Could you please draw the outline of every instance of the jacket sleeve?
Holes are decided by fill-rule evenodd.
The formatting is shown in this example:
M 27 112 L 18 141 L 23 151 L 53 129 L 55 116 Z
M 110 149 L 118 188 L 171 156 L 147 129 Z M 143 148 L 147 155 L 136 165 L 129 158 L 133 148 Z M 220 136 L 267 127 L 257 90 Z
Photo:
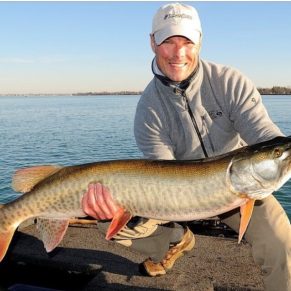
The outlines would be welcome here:
M 134 123 L 134 133 L 137 145 L 143 154 L 145 158 L 152 159 L 160 159 L 169 160 L 174 159 L 174 151 L 166 126 L 162 121 L 163 117 L 163 112 L 157 113 L 152 107 L 141 100 L 137 106 Z
M 245 140 L 248 144 L 252 144 L 267 140 L 279 136 L 284 136 L 283 134 L 270 118 L 266 109 L 262 102 L 262 98 L 258 91 L 252 82 L 234 69 L 227 80 L 226 95 L 230 100 L 229 104 L 229 119 L 233 122 L 235 130 L 239 133 L 243 140 Z

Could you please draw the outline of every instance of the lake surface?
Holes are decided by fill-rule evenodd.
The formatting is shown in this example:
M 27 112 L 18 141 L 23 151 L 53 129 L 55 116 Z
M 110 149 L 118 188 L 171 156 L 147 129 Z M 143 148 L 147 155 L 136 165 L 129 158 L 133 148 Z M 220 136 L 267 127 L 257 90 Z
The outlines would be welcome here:
M 16 198 L 18 194 L 11 189 L 11 177 L 16 169 L 32 165 L 48 164 L 71 165 L 96 161 L 142 157 L 135 143 L 133 132 L 133 122 L 136 105 L 140 96 L 58 96 L 40 97 L 28 96 L 26 97 L 0 97 L 0 203 L 5 203 Z M 263 96 L 263 101 L 273 120 L 286 135 L 291 135 L 291 96 Z M 275 195 L 280 200 L 288 215 L 291 219 L 291 184 L 289 180 Z

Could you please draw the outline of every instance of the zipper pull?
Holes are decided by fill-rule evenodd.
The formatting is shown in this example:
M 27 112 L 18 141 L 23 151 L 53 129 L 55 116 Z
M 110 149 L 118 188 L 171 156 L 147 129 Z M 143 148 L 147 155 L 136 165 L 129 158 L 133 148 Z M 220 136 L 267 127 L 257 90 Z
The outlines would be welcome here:
M 191 110 L 190 107 L 188 99 L 186 95 L 184 94 L 186 93 L 182 93 L 182 96 L 185 101 L 185 107 L 187 108 L 184 108 L 188 111 Z
M 180 95 L 183 96 L 183 90 L 175 86 L 174 88 L 174 92 L 176 95 Z

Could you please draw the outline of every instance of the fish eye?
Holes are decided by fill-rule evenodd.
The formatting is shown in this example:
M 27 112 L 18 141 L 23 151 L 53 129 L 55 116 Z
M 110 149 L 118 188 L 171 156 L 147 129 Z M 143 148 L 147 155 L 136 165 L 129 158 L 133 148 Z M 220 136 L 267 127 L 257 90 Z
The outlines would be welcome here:
M 275 148 L 273 154 L 274 154 L 274 158 L 278 158 L 282 155 L 282 151 L 278 148 Z

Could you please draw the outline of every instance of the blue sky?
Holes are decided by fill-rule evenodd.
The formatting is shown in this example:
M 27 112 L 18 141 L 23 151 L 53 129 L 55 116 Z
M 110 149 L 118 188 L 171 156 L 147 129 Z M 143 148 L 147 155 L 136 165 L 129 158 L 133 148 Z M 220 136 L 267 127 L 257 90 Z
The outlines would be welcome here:
M 17 93 L 69 93 L 95 91 L 143 90 L 152 77 L 150 66 L 153 56 L 149 41 L 152 17 L 158 8 L 166 2 L 73 2 L 0 2 L 0 94 Z M 200 15 L 203 31 L 203 40 L 201 57 L 207 60 L 236 67 L 252 79 L 258 87 L 291 86 L 291 2 L 198 2 L 186 2 L 196 7 Z

